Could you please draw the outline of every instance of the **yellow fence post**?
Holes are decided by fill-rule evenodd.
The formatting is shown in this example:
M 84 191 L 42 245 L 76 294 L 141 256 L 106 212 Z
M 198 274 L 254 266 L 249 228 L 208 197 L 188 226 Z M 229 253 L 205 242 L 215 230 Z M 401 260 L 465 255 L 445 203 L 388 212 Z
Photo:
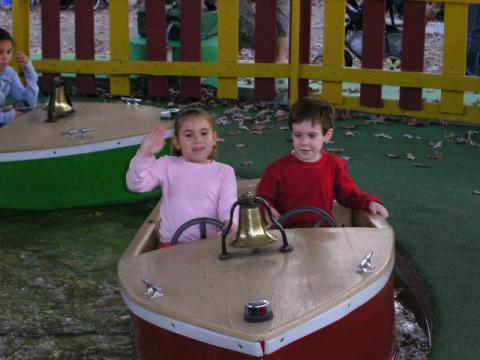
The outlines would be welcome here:
M 466 62 L 466 47 L 467 19 L 468 4 L 445 3 L 445 13 L 444 22 L 445 26 L 444 35 L 444 54 L 443 75 L 464 75 Z M 441 98 L 440 111 L 448 113 L 464 113 L 464 96 L 463 91 L 457 91 L 443 90 Z
M 110 1 L 109 8 L 110 38 L 111 61 L 115 62 L 129 62 L 129 7 L 128 0 L 116 0 Z M 130 95 L 130 84 L 128 75 L 112 75 L 110 82 L 110 91 L 112 95 Z
M 12 13 L 13 18 L 12 21 L 12 35 L 15 40 L 15 51 L 20 51 L 24 53 L 30 57 L 30 43 L 29 39 L 30 31 L 30 1 L 20 0 L 13 0 Z M 15 68 L 18 73 L 19 67 L 15 61 Z
M 346 0 L 325 0 L 324 15 L 324 37 L 323 60 L 323 66 L 330 69 L 334 73 L 336 69 L 344 67 L 344 47 L 345 25 L 345 16 Z M 334 104 L 341 104 L 343 100 L 342 85 L 342 81 L 322 81 L 322 99 Z
M 238 63 L 238 37 L 239 31 L 238 27 L 239 9 L 239 0 L 220 0 L 218 4 L 219 5 L 218 18 L 218 28 L 219 60 L 220 63 Z M 217 93 L 219 98 L 238 99 L 238 91 L 237 78 L 218 78 L 218 91 Z

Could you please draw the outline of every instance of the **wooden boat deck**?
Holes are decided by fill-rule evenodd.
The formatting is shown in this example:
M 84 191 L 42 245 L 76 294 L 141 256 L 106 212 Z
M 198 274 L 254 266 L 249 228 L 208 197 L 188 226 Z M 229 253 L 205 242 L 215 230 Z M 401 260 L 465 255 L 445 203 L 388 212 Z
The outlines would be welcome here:
M 75 112 L 63 115 L 57 122 L 46 123 L 47 114 L 46 110 L 38 109 L 23 115 L 0 129 L 0 153 L 52 149 L 88 144 L 143 135 L 156 126 L 162 125 L 168 130 L 173 129 L 173 120 L 160 120 L 161 108 L 143 105 L 134 106 L 121 103 L 106 103 L 74 102 Z M 83 136 L 77 133 L 70 137 L 66 132 L 86 128 L 94 128 Z

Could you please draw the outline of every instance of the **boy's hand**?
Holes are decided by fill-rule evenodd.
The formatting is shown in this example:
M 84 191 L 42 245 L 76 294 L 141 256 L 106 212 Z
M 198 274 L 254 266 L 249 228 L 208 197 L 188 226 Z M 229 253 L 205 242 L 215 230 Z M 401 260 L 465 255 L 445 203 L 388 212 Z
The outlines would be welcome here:
M 140 151 L 144 156 L 148 157 L 153 156 L 159 152 L 164 147 L 165 143 L 164 137 L 165 133 L 165 129 L 162 127 L 158 127 L 147 133 L 140 146 Z
M 24 65 L 28 64 L 29 60 L 29 59 L 24 53 L 17 51 L 15 57 L 17 62 L 20 66 L 24 66 Z
M 384 206 L 377 202 L 373 202 L 372 200 L 369 205 L 369 211 L 373 214 L 377 214 L 381 215 L 385 219 L 389 217 L 389 215 L 388 211 Z
M 274 228 L 275 226 L 271 220 L 266 209 L 264 209 L 264 217 L 268 228 Z M 278 221 L 280 219 L 281 215 L 275 208 L 271 206 L 270 208 L 272 213 L 273 218 Z

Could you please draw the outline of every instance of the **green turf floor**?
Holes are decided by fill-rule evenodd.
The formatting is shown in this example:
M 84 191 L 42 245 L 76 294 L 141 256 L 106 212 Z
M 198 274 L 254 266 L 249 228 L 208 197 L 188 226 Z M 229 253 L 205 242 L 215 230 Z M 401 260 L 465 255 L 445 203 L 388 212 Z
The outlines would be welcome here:
M 344 155 L 349 156 L 348 166 L 354 179 L 363 190 L 379 195 L 391 213 L 390 222 L 395 231 L 398 248 L 412 260 L 420 274 L 425 278 L 433 302 L 433 344 L 432 359 L 480 359 L 480 334 L 478 330 L 480 290 L 480 196 L 471 192 L 480 190 L 480 148 L 448 142 L 444 137 L 446 133 L 456 133 L 460 138 L 469 130 L 480 130 L 472 127 L 431 125 L 420 127 L 413 127 L 398 121 L 387 121 L 387 125 L 375 124 L 364 126 L 365 120 L 337 121 L 334 143 L 325 148 L 340 147 L 345 149 Z M 280 130 L 283 124 L 268 124 L 273 128 L 265 130 L 265 136 L 243 135 L 230 137 L 227 133 L 236 130 L 232 124 L 219 129 L 225 141 L 220 148 L 220 160 L 234 165 L 238 176 L 246 177 L 258 177 L 267 164 L 290 149 L 291 145 L 288 131 Z M 359 125 L 356 136 L 347 136 L 341 125 Z M 426 157 L 436 151 L 444 154 L 441 160 L 431 160 Z M 428 144 L 442 141 L 442 146 L 433 150 Z M 391 140 L 374 136 L 380 133 L 391 135 Z M 409 160 L 404 157 L 408 152 L 416 156 L 416 160 Z M 421 163 L 433 167 L 414 167 L 413 163 Z M 389 158 L 387 154 L 400 155 L 399 159 Z M 239 149 L 235 144 L 247 144 Z M 406 138 L 405 134 L 412 135 L 413 139 Z

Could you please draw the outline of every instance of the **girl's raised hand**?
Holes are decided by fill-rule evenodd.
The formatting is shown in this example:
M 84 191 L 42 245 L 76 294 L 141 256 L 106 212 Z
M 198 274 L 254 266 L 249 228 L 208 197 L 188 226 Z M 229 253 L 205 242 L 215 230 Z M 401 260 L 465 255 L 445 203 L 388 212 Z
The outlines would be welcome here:
M 16 51 L 16 55 L 15 57 L 18 64 L 22 66 L 27 64 L 29 62 L 29 58 L 23 53 L 18 51 L 17 53 Z
M 164 147 L 165 143 L 165 129 L 162 127 L 158 127 L 147 133 L 140 146 L 140 151 L 144 155 L 148 157 L 153 156 L 159 152 Z

